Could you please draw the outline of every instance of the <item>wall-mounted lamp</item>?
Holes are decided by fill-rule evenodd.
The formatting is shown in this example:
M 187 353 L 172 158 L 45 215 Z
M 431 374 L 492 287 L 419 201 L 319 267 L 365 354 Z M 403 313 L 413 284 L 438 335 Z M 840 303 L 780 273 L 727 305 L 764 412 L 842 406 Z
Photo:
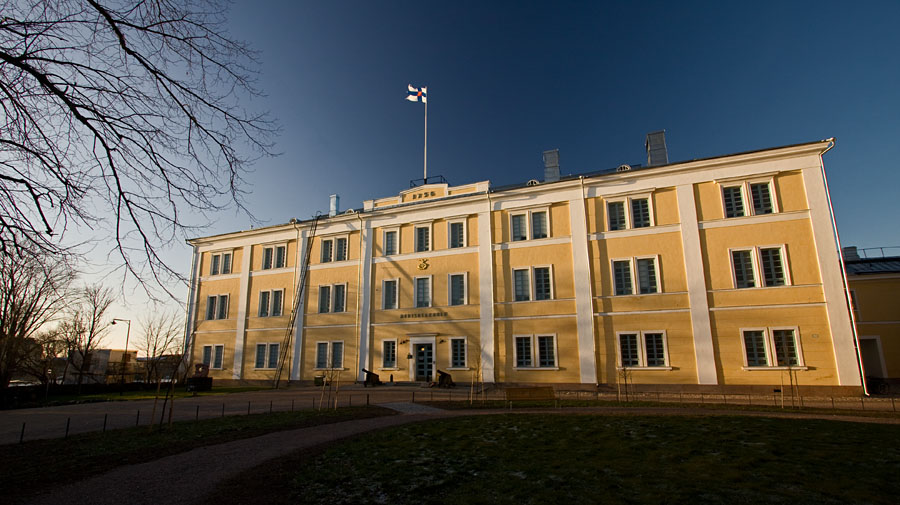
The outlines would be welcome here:
M 439 343 L 443 344 L 441 343 L 445 343 L 445 340 L 444 339 L 440 339 L 439 342 Z
M 413 355 L 410 353 L 407 354 L 407 359 L 410 360 L 413 358 Z
M 402 345 L 403 344 L 405 344 L 409 341 L 405 340 L 403 340 L 399 343 Z

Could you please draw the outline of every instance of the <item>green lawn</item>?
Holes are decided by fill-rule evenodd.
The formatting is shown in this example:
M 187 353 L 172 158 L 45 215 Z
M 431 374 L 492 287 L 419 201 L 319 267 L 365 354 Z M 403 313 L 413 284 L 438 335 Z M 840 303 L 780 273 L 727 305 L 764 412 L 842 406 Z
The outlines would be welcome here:
M 71 436 L 67 439 L 36 440 L 20 444 L 0 446 L 0 488 L 5 498 L 27 496 L 33 489 L 43 490 L 50 486 L 76 481 L 124 465 L 145 462 L 197 448 L 261 435 L 272 432 L 385 415 L 394 415 L 393 411 L 375 406 L 342 408 L 335 410 L 286 412 L 217 418 L 197 421 L 177 422 L 161 431 L 150 432 L 146 426 L 100 433 L 96 432 Z
M 702 417 L 567 415 L 540 414 L 476 416 L 427 422 L 390 429 L 334 446 L 318 454 L 302 454 L 266 464 L 220 487 L 220 492 L 206 503 L 220 503 L 229 496 L 253 497 L 259 503 L 352 504 L 379 503 L 406 504 L 649 503 L 896 503 L 900 494 L 900 426 L 829 421 L 741 417 Z
M 41 405 L 52 405 L 85 402 L 120 401 L 155 399 L 157 394 L 156 389 L 150 390 L 126 391 L 121 393 L 117 392 L 109 392 L 92 394 L 72 395 L 51 395 L 44 401 L 40 402 Z M 261 390 L 270 390 L 272 387 L 228 387 L 214 388 L 210 391 L 197 393 L 187 392 L 183 386 L 175 387 L 174 394 L 175 399 L 196 396 L 209 396 Z M 164 400 L 166 393 L 165 386 L 159 393 L 159 398 Z

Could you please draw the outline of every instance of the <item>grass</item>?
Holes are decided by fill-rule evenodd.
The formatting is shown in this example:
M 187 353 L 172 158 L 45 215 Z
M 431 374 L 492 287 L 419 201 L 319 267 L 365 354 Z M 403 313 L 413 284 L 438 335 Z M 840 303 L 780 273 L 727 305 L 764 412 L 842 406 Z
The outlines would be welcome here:
M 206 503 L 212 504 L 243 496 L 260 503 L 351 504 L 383 503 L 407 504 L 470 503 L 474 504 L 583 503 L 805 503 L 828 504 L 859 503 L 894 504 L 900 491 L 897 469 L 900 465 L 900 426 L 734 416 L 722 417 L 611 416 L 534 414 L 463 417 L 408 425 L 378 432 L 314 453 L 301 453 L 268 463 L 222 485 Z
M 226 417 L 206 420 L 174 423 L 172 427 L 150 433 L 147 426 L 112 431 L 71 436 L 67 439 L 37 440 L 15 445 L 0 446 L 0 489 L 4 489 L 4 497 L 24 497 L 32 490 L 44 490 L 51 486 L 72 482 L 125 465 L 145 462 L 197 448 L 261 435 L 272 432 L 392 414 L 395 412 L 379 407 L 350 407 L 333 410 L 287 412 Z
M 125 401 L 155 399 L 157 393 L 155 389 L 149 390 L 141 390 L 118 392 L 110 392 L 76 395 L 53 395 L 30 406 L 39 406 L 62 405 L 76 403 L 103 402 L 108 401 Z M 173 394 L 175 399 L 197 396 L 209 396 L 272 389 L 270 387 L 229 387 L 215 388 L 211 391 L 194 393 L 186 391 L 184 387 L 180 386 L 175 388 Z M 159 392 L 160 399 L 164 398 L 166 394 L 165 385 Z

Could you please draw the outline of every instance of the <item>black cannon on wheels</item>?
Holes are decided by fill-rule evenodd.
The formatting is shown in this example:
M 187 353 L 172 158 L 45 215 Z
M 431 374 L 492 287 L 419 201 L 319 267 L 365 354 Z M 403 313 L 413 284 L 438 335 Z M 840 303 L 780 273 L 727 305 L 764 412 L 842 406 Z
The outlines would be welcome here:
M 444 372 L 440 370 L 437 370 L 438 376 L 438 382 L 437 384 L 439 388 L 451 388 L 455 387 L 455 383 L 452 380 L 451 374 Z
M 378 386 L 382 384 L 382 381 L 380 381 L 379 375 L 373 372 L 367 370 L 363 367 L 362 371 L 366 374 L 364 383 L 364 387 L 373 386 Z

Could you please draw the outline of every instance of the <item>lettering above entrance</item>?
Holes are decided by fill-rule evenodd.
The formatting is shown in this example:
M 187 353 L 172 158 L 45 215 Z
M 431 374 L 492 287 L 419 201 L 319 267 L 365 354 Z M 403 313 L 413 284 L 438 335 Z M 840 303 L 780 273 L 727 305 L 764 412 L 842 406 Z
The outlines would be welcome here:
M 436 312 L 414 313 L 405 314 L 401 314 L 400 317 L 401 319 L 408 318 L 418 318 L 441 317 L 446 317 L 448 314 L 445 312 L 440 311 Z

